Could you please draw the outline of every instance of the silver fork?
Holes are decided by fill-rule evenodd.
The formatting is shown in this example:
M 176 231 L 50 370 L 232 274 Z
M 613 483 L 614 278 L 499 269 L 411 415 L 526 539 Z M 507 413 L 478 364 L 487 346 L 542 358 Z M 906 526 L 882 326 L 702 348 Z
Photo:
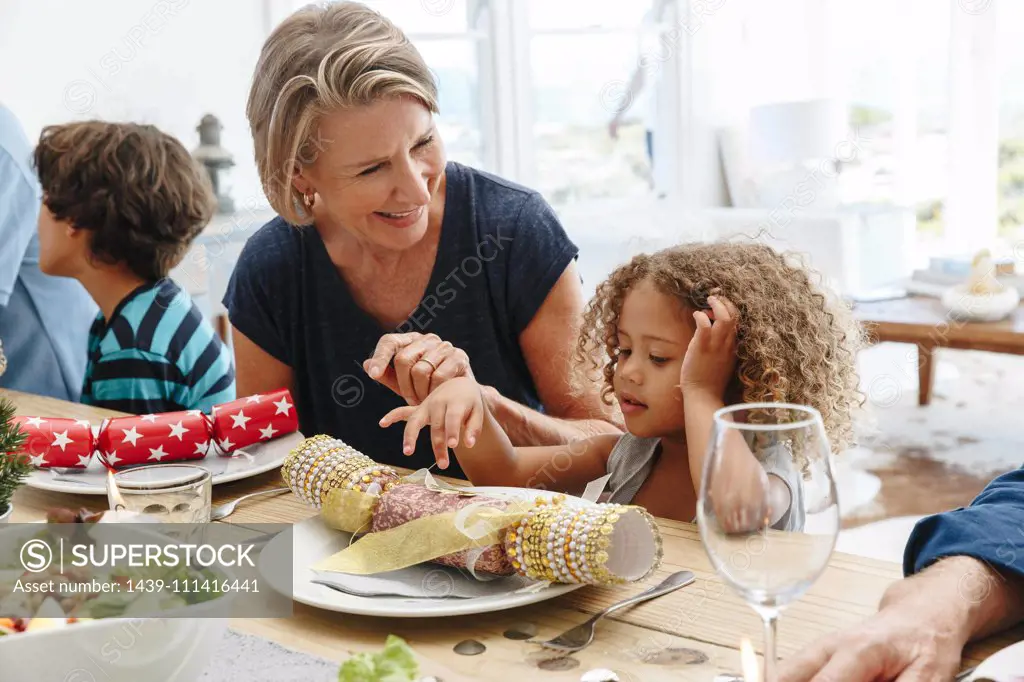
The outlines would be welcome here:
M 210 519 L 213 521 L 221 520 L 233 513 L 240 502 L 249 498 L 261 495 L 276 493 L 290 492 L 291 488 L 286 487 L 270 489 L 255 492 L 242 496 L 232 501 L 217 506 L 212 509 Z
M 659 584 L 639 594 L 616 603 L 604 609 L 596 614 L 587 621 L 564 632 L 551 640 L 546 641 L 528 640 L 532 643 L 539 644 L 547 648 L 570 653 L 575 653 L 590 645 L 595 637 L 595 626 L 598 621 L 613 612 L 640 603 L 665 595 L 692 583 L 695 579 L 694 573 L 690 571 L 680 571 L 671 575 Z

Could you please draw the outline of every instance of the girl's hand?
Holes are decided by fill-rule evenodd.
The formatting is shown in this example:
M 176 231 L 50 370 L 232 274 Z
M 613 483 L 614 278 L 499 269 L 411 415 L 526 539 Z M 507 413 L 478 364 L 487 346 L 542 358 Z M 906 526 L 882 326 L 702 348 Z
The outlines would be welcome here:
M 418 405 L 434 390 L 443 383 L 457 377 L 473 377 L 468 356 L 464 351 L 441 339 L 436 335 L 411 332 L 385 335 L 379 340 L 372 356 L 363 363 L 363 368 L 369 376 L 404 398 L 409 405 Z
M 406 421 L 402 452 L 407 456 L 413 454 L 419 431 L 425 426 L 430 425 L 432 445 L 436 461 L 441 469 L 446 469 L 449 464 L 448 448 L 455 448 L 461 444 L 468 448 L 472 448 L 482 428 L 486 410 L 481 386 L 471 377 L 457 377 L 446 382 L 432 391 L 423 402 L 417 406 L 400 407 L 388 413 L 380 422 L 381 427 L 387 427 L 399 421 Z
M 738 310 L 732 302 L 721 296 L 708 296 L 714 323 L 705 311 L 695 311 L 696 332 L 686 351 L 680 372 L 680 386 L 683 393 L 700 392 L 721 400 L 728 384 L 735 373 L 737 344 L 736 337 Z

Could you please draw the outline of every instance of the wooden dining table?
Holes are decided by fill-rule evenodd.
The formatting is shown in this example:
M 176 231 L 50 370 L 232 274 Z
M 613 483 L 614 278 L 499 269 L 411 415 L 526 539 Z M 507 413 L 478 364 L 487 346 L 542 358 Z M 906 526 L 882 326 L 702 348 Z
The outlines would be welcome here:
M 357 652 L 380 651 L 388 634 L 401 635 L 411 646 L 419 659 L 421 674 L 443 680 L 497 680 L 578 681 L 585 672 L 598 669 L 613 670 L 621 681 L 651 682 L 687 680 L 713 682 L 718 674 L 740 672 L 740 643 L 746 638 L 760 653 L 763 636 L 760 620 L 749 606 L 716 574 L 702 545 L 696 525 L 658 519 L 665 555 L 659 571 L 642 584 L 610 587 L 586 586 L 555 598 L 531 605 L 474 616 L 390 619 L 332 612 L 296 603 L 291 618 L 233 619 L 231 628 L 274 641 L 284 647 L 340 662 Z M 786 607 L 778 627 L 778 654 L 783 658 L 803 649 L 822 636 L 857 623 L 874 613 L 885 589 L 902 576 L 899 564 L 834 552 L 825 571 L 801 598 Z M 505 633 L 537 631 L 537 637 L 547 639 L 583 621 L 602 608 L 663 580 L 669 573 L 686 569 L 695 573 L 697 581 L 679 591 L 607 617 L 599 626 L 594 644 L 571 657 L 557 656 Z M 290 494 L 254 498 L 245 502 L 222 523 L 296 523 L 312 517 L 317 511 Z M 25 486 L 14 495 L 14 522 L 39 521 L 51 507 L 107 509 L 106 496 L 55 493 Z M 119 413 L 0 389 L 0 397 L 14 401 L 19 415 L 84 419 L 96 424 Z M 215 505 L 254 491 L 281 486 L 280 473 L 273 471 L 214 487 L 213 500 Z M 969 645 L 962 665 L 972 666 L 997 650 L 1024 637 L 1024 630 L 1018 629 Z M 464 655 L 455 652 L 455 644 L 472 639 L 485 645 L 484 653 Z

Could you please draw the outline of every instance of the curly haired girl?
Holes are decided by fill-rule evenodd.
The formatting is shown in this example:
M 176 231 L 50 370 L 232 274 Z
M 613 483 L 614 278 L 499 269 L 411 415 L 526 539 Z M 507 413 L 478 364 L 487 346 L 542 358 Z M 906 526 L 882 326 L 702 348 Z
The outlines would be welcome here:
M 438 386 L 421 405 L 395 409 L 380 421 L 383 427 L 405 419 L 407 452 L 420 429 L 430 424 L 436 459 L 443 470 L 447 465 L 450 446 L 473 484 L 551 488 L 579 494 L 587 483 L 608 473 L 609 502 L 640 504 L 656 516 L 689 521 L 694 518 L 702 470 L 715 411 L 730 403 L 783 402 L 812 406 L 819 411 L 834 452 L 850 445 L 854 412 L 861 402 L 854 358 L 862 342 L 862 333 L 848 309 L 812 280 L 812 272 L 770 247 L 755 243 L 718 242 L 681 245 L 652 254 L 638 255 L 603 281 L 586 310 L 576 352 L 582 379 L 603 376 L 605 401 L 619 403 L 627 433 L 601 434 L 567 446 L 515 448 L 486 408 L 481 388 L 472 378 L 462 377 Z M 802 515 L 792 499 L 800 493 L 800 462 L 758 463 L 747 448 L 730 475 L 730 489 L 734 496 L 767 489 L 774 527 L 792 528 L 802 525 Z

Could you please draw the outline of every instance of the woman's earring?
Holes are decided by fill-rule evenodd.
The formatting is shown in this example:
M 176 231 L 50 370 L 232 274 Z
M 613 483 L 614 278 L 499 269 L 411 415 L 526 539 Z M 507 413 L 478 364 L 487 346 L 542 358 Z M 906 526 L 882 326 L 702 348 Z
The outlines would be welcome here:
M 303 202 L 306 208 L 310 210 L 313 206 L 315 201 L 315 192 L 311 192 L 307 194 L 303 193 Z

